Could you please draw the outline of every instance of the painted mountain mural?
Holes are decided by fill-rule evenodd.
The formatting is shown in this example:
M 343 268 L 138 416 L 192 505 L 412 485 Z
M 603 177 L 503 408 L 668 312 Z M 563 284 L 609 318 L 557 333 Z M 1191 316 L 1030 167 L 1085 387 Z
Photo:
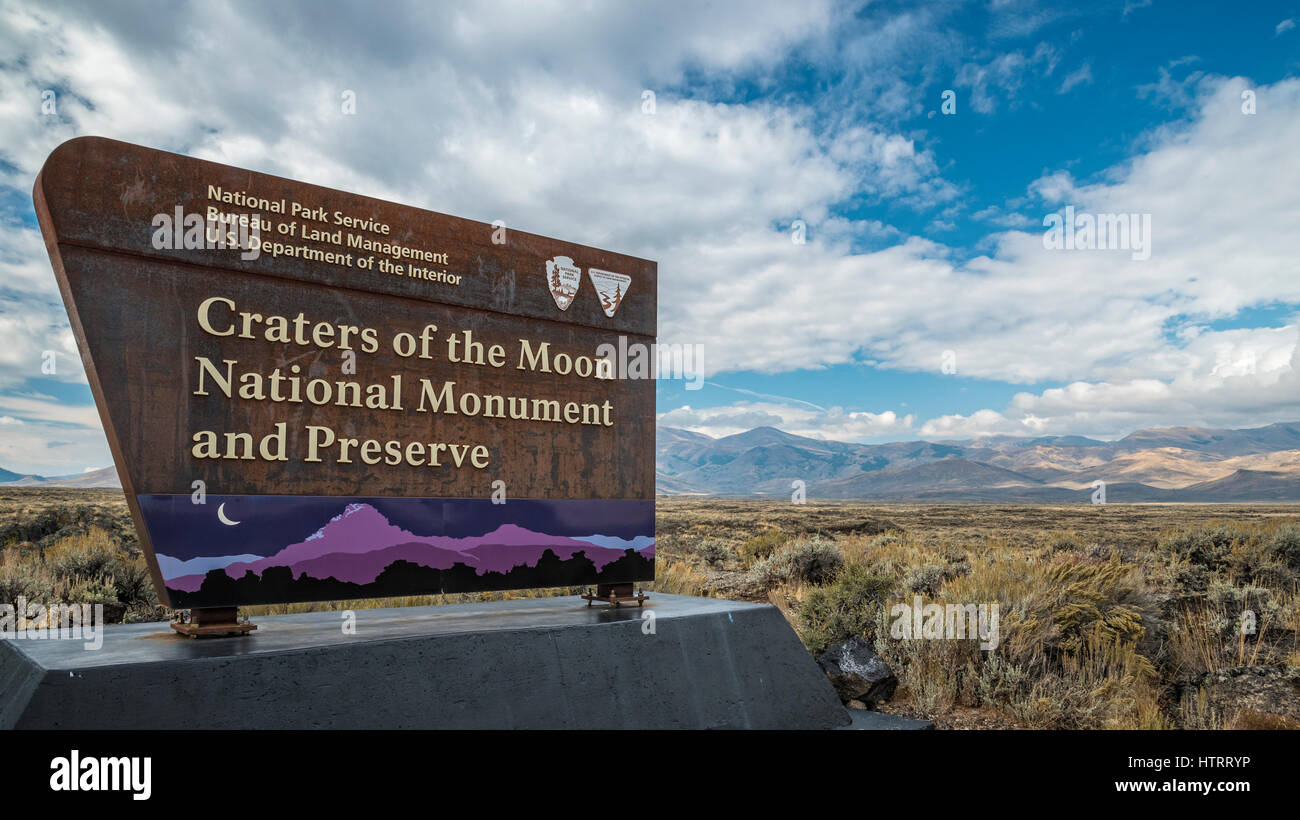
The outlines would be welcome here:
M 355 499 L 261 496 L 210 497 L 204 505 L 190 504 L 187 496 L 141 496 L 141 507 L 173 607 L 221 606 L 508 589 L 642 581 L 654 578 L 653 500 L 566 501 L 514 499 L 503 505 L 477 499 Z

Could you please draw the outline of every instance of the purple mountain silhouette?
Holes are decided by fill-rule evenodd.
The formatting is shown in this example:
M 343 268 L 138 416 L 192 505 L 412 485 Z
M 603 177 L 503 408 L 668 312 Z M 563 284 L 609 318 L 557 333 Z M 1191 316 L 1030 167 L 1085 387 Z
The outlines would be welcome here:
M 309 577 L 321 579 L 332 577 L 340 581 L 362 584 L 374 581 L 386 567 L 396 561 L 401 560 L 437 569 L 449 569 L 457 562 L 473 565 L 464 554 L 451 550 L 434 547 L 423 543 L 415 542 L 366 553 L 336 553 L 296 563 L 291 566 L 295 577 L 305 572 Z
M 355 503 L 348 505 L 340 515 L 336 516 L 304 541 L 286 547 L 274 555 L 253 564 L 268 566 L 283 566 L 336 553 L 361 553 L 402 543 L 417 542 L 432 544 L 443 539 L 439 536 L 417 536 L 389 522 L 385 516 L 369 504 Z M 254 568 L 254 572 L 260 572 L 260 568 Z
M 464 551 L 477 559 L 480 574 L 489 571 L 504 573 L 517 566 L 535 566 L 545 550 L 550 549 L 560 560 L 567 560 L 580 550 L 595 564 L 598 569 L 622 556 L 624 551 L 601 547 L 587 542 L 564 538 L 543 541 L 549 537 L 535 535 L 533 543 L 517 544 L 485 543 Z
M 483 535 L 458 538 L 443 536 L 417 536 L 389 522 L 378 510 L 367 504 L 352 504 L 306 540 L 286 547 L 274 555 L 254 561 L 237 561 L 225 567 L 226 575 L 238 579 L 250 570 L 259 576 L 266 568 L 288 566 L 296 577 L 303 574 L 320 579 L 332 577 L 340 581 L 364 584 L 374 581 L 388 564 L 401 560 L 436 569 L 447 569 L 459 562 L 475 569 L 479 575 L 488 572 L 504 573 L 517 566 L 535 566 L 547 548 L 565 561 L 581 550 L 600 569 L 624 555 L 624 550 L 603 546 L 584 540 L 540 533 L 509 523 Z M 198 591 L 206 577 L 200 573 L 165 580 L 169 588 L 189 592 Z M 654 544 L 637 551 L 651 560 L 654 556 Z

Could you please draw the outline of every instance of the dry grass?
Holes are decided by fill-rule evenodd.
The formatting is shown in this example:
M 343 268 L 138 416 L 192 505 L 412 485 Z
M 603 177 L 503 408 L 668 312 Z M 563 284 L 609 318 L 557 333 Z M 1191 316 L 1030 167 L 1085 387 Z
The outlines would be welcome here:
M 1296 666 L 1300 636 L 1300 508 L 1293 505 L 1158 505 L 1030 507 L 814 504 L 672 499 L 660 503 L 659 547 L 680 562 L 711 568 L 709 589 L 717 594 L 746 589 L 748 598 L 775 602 L 814 653 L 853 634 L 869 637 L 900 678 L 899 711 L 934 719 L 943 727 L 953 715 L 977 710 L 988 725 L 1040 728 L 1290 728 L 1300 717 L 1287 710 L 1300 706 L 1237 687 L 1253 685 L 1241 666 L 1285 673 Z M 918 596 L 923 604 L 998 604 L 1000 641 L 993 651 L 981 649 L 978 640 L 901 640 L 890 635 L 890 607 Z M 843 561 L 830 577 L 804 578 L 778 555 L 820 537 L 831 541 Z M 758 558 L 752 545 L 758 539 L 774 542 L 768 558 Z M 1242 633 L 1242 615 L 1250 610 L 1256 631 Z M 710 554 L 707 563 L 692 547 L 707 540 Z M 1235 685 L 1213 676 L 1228 669 Z
M 107 530 L 90 524 L 84 529 L 67 529 L 43 539 L 39 543 L 25 542 L 7 544 L 0 559 L 0 603 L 14 607 L 21 614 L 19 603 L 39 604 L 46 607 L 58 604 L 102 604 L 108 622 L 156 620 L 166 616 L 166 610 L 159 606 L 145 562 L 139 552 L 129 550 Z
M 705 589 L 708 582 L 708 574 L 683 561 L 670 559 L 657 560 L 654 584 L 650 587 L 655 591 L 670 594 L 701 596 L 705 594 Z

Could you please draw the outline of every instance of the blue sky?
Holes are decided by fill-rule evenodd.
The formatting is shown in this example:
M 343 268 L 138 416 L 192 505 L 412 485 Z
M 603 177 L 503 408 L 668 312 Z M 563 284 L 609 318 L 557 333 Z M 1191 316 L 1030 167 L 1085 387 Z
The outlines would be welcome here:
M 51 148 L 74 135 L 98 134 L 635 254 L 660 262 L 660 342 L 703 346 L 707 382 L 700 391 L 669 380 L 658 385 L 660 423 L 723 436 L 763 422 L 806 435 L 857 441 L 960 438 L 988 434 L 1121 436 L 1144 426 L 1250 426 L 1300 418 L 1296 319 L 1300 279 L 1291 238 L 1300 209 L 1300 7 L 1276 1 L 1233 5 L 1181 2 L 1056 4 L 1019 0 L 919 3 L 772 2 L 574 7 L 561 3 L 478 3 L 454 11 L 395 1 L 379 16 L 353 5 L 315 14 L 309 4 L 178 3 L 165 15 L 86 1 L 55 5 L 0 0 L 0 332 L 0 467 L 26 472 L 70 474 L 111 462 L 32 213 L 31 182 Z M 1150 218 L 1150 258 L 1136 261 L 1127 250 L 1051 250 L 1043 245 L 1043 218 L 1064 209 Z M 356 92 L 357 115 L 339 116 L 341 90 Z M 57 96 L 57 115 L 41 113 L 43 91 Z M 58 373 L 41 372 L 46 350 L 57 351 Z M 790 241 L 795 219 L 806 225 L 806 243 Z M 941 113 L 945 92 L 951 92 L 956 113 Z

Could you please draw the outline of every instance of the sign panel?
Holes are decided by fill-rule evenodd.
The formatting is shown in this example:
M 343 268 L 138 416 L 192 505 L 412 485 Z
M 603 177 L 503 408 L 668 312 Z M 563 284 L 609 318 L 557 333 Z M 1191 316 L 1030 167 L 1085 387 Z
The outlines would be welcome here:
M 651 580 L 654 567 L 654 383 L 618 377 L 609 352 L 651 345 L 656 331 L 656 264 L 646 260 L 102 138 L 77 138 L 54 150 L 37 179 L 34 194 L 37 214 L 121 480 L 161 599 L 172 607 L 204 607 Z

